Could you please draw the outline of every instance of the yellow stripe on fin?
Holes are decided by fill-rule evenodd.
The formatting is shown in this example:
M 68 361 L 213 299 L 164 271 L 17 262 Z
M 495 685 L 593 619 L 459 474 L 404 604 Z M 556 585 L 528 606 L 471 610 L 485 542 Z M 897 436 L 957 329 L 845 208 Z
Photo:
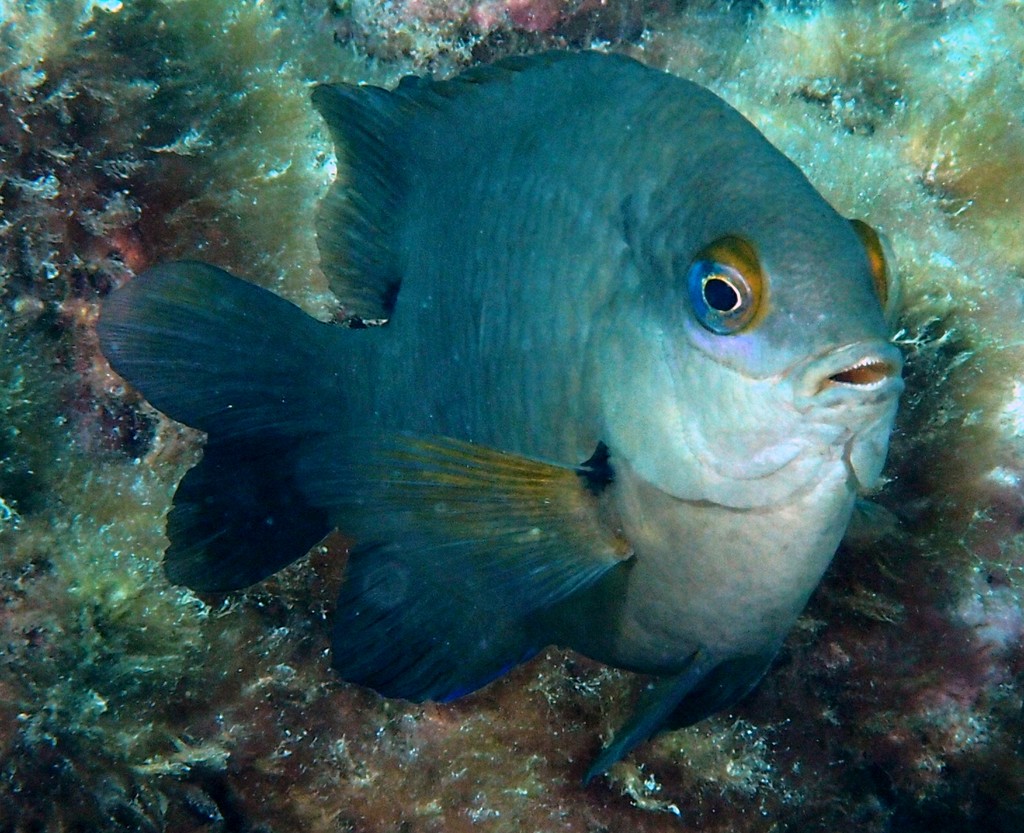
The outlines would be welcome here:
M 630 544 L 623 538 L 608 503 L 592 491 L 578 469 L 540 461 L 468 442 L 445 437 L 415 437 L 399 435 L 391 438 L 380 448 L 380 462 L 387 472 L 383 501 L 396 511 L 408 513 L 447 538 L 516 541 L 525 546 L 560 545 L 566 548 L 560 557 L 591 566 L 601 564 L 609 566 L 632 556 Z
M 589 587 L 633 554 L 619 530 L 604 493 L 594 494 L 587 480 L 575 469 L 534 460 L 451 438 L 399 436 L 350 441 L 351 460 L 337 461 L 326 446 L 309 457 L 303 475 L 310 501 L 327 509 L 342 531 L 357 538 L 339 600 L 335 623 L 334 662 L 343 677 L 386 694 L 415 700 L 444 699 L 475 689 L 553 640 L 537 614 Z

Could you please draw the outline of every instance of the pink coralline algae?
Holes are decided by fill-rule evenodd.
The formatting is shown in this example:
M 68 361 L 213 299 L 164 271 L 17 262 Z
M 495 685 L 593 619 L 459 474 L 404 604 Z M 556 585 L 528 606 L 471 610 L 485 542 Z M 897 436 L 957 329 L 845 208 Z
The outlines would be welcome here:
M 584 0 L 578 3 L 571 0 L 453 0 L 394 0 L 391 11 L 404 22 L 442 23 L 447 22 L 468 22 L 480 32 L 486 33 L 502 27 L 509 26 L 530 32 L 543 32 L 549 30 L 566 17 L 590 11 L 595 7 L 605 5 L 599 0 Z
M 416 65 L 447 73 L 449 63 L 464 64 L 474 57 L 495 57 L 517 47 L 535 49 L 547 44 L 585 48 L 595 41 L 612 42 L 637 41 L 650 22 L 664 19 L 672 5 L 664 0 L 394 0 L 385 4 L 366 0 L 351 0 L 335 23 L 340 38 L 352 40 L 372 55 L 392 59 L 402 56 Z
M 471 4 L 469 16 L 475 25 L 483 31 L 489 31 L 499 26 L 506 20 L 513 26 L 531 32 L 541 32 L 549 30 L 573 7 L 573 11 L 584 11 L 581 7 L 592 4 L 566 3 L 559 0 L 486 0 L 483 2 Z

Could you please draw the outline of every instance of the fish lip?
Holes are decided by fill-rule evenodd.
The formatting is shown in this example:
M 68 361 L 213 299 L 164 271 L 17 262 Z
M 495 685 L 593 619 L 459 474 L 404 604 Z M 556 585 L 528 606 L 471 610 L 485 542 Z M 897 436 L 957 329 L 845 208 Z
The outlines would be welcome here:
M 794 375 L 796 406 L 801 410 L 840 405 L 876 405 L 887 402 L 901 393 L 904 385 L 901 376 L 903 364 L 902 354 L 894 345 L 884 342 L 869 343 L 859 342 L 833 349 L 812 358 L 796 369 Z

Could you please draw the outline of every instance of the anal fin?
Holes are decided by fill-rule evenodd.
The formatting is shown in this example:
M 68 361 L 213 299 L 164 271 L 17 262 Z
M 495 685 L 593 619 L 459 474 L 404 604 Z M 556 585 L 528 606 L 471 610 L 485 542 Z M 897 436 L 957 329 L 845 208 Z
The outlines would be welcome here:
M 408 548 L 408 541 L 404 548 L 380 545 L 351 551 L 335 614 L 331 663 L 345 680 L 370 687 L 382 695 L 414 701 L 449 701 L 477 689 L 533 655 L 539 647 L 526 621 L 502 605 L 487 587 L 473 580 L 463 581 L 461 553 L 452 553 L 454 563 L 445 567 L 431 553 Z

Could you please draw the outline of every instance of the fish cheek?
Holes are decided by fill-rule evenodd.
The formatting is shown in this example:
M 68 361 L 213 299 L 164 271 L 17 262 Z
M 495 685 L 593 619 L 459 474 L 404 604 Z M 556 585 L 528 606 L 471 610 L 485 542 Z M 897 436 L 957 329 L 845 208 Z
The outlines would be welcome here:
M 750 379 L 734 369 L 715 362 L 688 343 L 663 338 L 652 348 L 641 368 L 635 370 L 630 391 L 621 392 L 616 415 L 625 418 L 612 438 L 628 456 L 637 473 L 652 485 L 678 499 L 707 501 L 738 508 L 766 506 L 786 501 L 815 476 L 813 461 L 807 454 L 809 439 L 792 409 L 785 406 L 786 388 L 771 380 Z
M 663 492 L 681 500 L 706 500 L 731 506 L 748 507 L 768 505 L 786 499 L 801 483 L 790 483 L 786 477 L 764 480 L 786 466 L 805 447 L 783 401 L 786 392 L 774 382 L 752 378 L 735 367 L 759 361 L 761 336 L 717 335 L 706 330 L 690 314 L 686 297 L 662 290 L 639 296 L 624 293 L 602 310 L 590 337 L 589 387 L 598 391 L 602 438 L 611 450 L 613 467 L 617 458 L 625 457 L 639 476 Z M 722 362 L 710 355 L 718 345 L 727 348 Z
M 608 337 L 601 343 L 593 375 L 599 385 L 602 434 L 611 452 L 613 466 L 617 457 L 624 457 L 644 479 L 672 494 L 687 499 L 701 498 L 699 482 L 689 479 L 699 465 L 687 446 L 686 413 L 681 407 L 676 384 L 665 362 L 664 331 L 660 326 L 639 327 L 626 325 L 607 329 Z

